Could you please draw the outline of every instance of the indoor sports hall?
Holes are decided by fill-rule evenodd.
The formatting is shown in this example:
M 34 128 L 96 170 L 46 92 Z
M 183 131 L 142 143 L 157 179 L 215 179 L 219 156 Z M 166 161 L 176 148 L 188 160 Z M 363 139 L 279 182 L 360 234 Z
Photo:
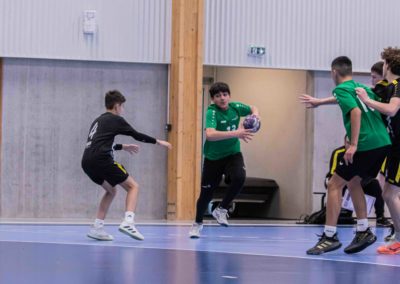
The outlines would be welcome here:
M 389 176 L 396 159 L 383 163 L 384 158 L 395 152 L 397 137 L 390 132 L 397 113 L 382 117 L 385 107 L 396 101 L 396 75 L 400 36 L 396 31 L 400 2 L 393 0 L 325 0 L 78 0 L 1 0 L 0 7 L 0 284 L 51 283 L 155 283 L 297 283 L 357 284 L 395 282 L 400 269 L 400 236 L 396 204 L 400 188 Z M 349 96 L 356 105 L 346 112 L 339 88 L 350 81 L 366 90 L 367 102 L 352 88 Z M 372 79 L 371 65 L 382 61 L 385 98 L 379 97 Z M 385 129 L 378 140 L 369 138 L 376 130 L 358 131 L 366 129 L 365 117 L 374 117 L 373 129 Z M 357 157 L 382 146 L 392 150 L 360 162 Z M 387 177 L 384 198 L 380 186 L 367 190 L 379 175 Z M 342 186 L 343 172 L 351 168 L 358 172 Z M 353 115 L 353 109 L 360 110 L 360 119 Z M 349 253 L 349 244 L 360 245 Z M 374 166 L 383 165 L 381 175 Z M 339 57 L 346 66 L 334 63 Z

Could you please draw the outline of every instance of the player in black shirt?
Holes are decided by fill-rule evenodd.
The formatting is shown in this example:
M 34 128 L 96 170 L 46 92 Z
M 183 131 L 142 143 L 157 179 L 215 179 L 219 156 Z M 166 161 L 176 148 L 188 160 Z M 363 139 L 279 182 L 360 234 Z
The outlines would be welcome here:
M 386 160 L 385 169 L 385 186 L 383 192 L 383 197 L 387 204 L 392 217 L 395 233 L 393 242 L 384 246 L 378 247 L 377 252 L 383 254 L 400 254 L 400 110 L 400 49 L 388 47 L 381 54 L 384 64 L 383 70 L 384 76 L 390 83 L 387 88 L 387 97 L 383 102 L 379 102 L 372 100 L 360 89 L 356 89 L 359 98 L 369 107 L 382 113 L 387 116 L 387 124 L 392 142 L 391 150 Z
M 133 144 L 118 144 L 113 146 L 115 136 L 120 134 L 130 136 L 139 141 L 146 143 L 158 144 L 171 149 L 171 144 L 162 140 L 158 140 L 154 138 L 138 132 L 129 125 L 121 115 L 123 111 L 123 104 L 126 100 L 124 96 L 117 90 L 106 92 L 105 99 L 106 112 L 95 119 L 91 126 L 82 159 L 82 168 L 92 181 L 103 187 L 105 193 L 100 203 L 96 219 L 93 226 L 88 234 L 89 237 L 99 240 L 113 240 L 113 236 L 105 232 L 104 227 L 104 220 L 110 205 L 116 193 L 116 184 L 122 186 L 127 192 L 125 217 L 118 230 L 134 238 L 140 240 L 144 239 L 143 235 L 135 228 L 134 221 L 134 214 L 136 207 L 138 191 L 138 185 L 122 165 L 114 161 L 113 154 L 113 150 L 125 150 L 131 153 L 138 153 L 138 146 Z

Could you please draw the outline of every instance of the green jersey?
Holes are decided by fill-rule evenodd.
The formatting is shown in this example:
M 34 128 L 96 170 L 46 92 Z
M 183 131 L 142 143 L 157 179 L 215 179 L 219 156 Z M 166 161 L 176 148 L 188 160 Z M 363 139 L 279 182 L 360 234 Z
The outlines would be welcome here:
M 340 84 L 333 90 L 333 94 L 337 101 L 342 111 L 344 125 L 345 127 L 347 136 L 351 139 L 351 118 L 350 113 L 353 108 L 358 108 L 362 111 L 361 118 L 361 123 L 358 141 L 357 151 L 366 151 L 382 147 L 391 144 L 389 136 L 382 119 L 380 113 L 365 105 L 356 95 L 355 88 L 360 87 L 364 88 L 371 99 L 378 100 L 378 98 L 370 88 L 353 80 L 349 80 Z
M 251 110 L 250 106 L 237 102 L 230 102 L 227 110 L 223 110 L 218 107 L 214 104 L 212 104 L 208 107 L 206 115 L 206 124 L 205 128 L 212 128 L 218 131 L 232 131 L 237 130 L 239 125 L 240 117 L 245 116 L 251 114 Z M 212 160 L 218 160 L 233 154 L 240 152 L 240 143 L 238 138 L 232 138 L 216 141 L 210 141 L 206 140 L 204 147 L 204 155 L 207 159 Z

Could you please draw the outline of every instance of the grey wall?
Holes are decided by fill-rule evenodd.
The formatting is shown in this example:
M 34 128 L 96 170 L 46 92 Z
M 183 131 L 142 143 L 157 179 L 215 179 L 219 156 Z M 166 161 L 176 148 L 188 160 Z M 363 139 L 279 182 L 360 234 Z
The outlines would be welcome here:
M 2 151 L 2 169 L 0 193 L 0 218 L 93 218 L 102 192 L 100 187 L 91 182 L 81 169 L 80 161 L 91 122 L 104 111 L 104 93 L 110 89 L 119 89 L 127 97 L 125 118 L 138 130 L 158 138 L 165 138 L 164 126 L 166 122 L 168 69 L 165 65 L 132 64 L 16 59 L 4 59 Z M 140 184 L 139 204 L 137 213 L 139 219 L 158 219 L 166 217 L 166 151 L 157 145 L 139 143 L 141 148 L 139 154 L 132 157 L 127 153 L 118 153 L 115 159 L 121 162 Z M 109 213 L 109 218 L 121 218 L 124 210 L 125 193 L 121 187 Z M 132 138 L 118 137 L 115 142 L 135 142 Z

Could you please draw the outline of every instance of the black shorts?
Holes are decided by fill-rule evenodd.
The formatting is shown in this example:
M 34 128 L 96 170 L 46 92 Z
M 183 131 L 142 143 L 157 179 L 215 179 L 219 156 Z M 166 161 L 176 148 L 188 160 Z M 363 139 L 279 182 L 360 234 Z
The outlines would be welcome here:
M 110 161 L 106 162 L 102 161 L 82 161 L 82 167 L 84 171 L 89 177 L 91 180 L 97 184 L 102 185 L 105 180 L 113 187 L 123 182 L 127 179 L 129 175 L 125 168 L 120 164 L 114 161 Z
M 358 176 L 362 178 L 372 177 L 376 177 L 389 150 L 391 146 L 386 146 L 378 148 L 372 150 L 356 152 L 353 157 L 353 163 L 346 165 L 344 160 L 342 157 L 336 168 L 335 173 L 347 181 L 350 181 L 353 177 Z
M 393 185 L 400 187 L 400 158 L 396 155 L 392 155 L 392 153 L 390 153 L 387 158 L 386 160 L 384 173 L 386 182 Z

